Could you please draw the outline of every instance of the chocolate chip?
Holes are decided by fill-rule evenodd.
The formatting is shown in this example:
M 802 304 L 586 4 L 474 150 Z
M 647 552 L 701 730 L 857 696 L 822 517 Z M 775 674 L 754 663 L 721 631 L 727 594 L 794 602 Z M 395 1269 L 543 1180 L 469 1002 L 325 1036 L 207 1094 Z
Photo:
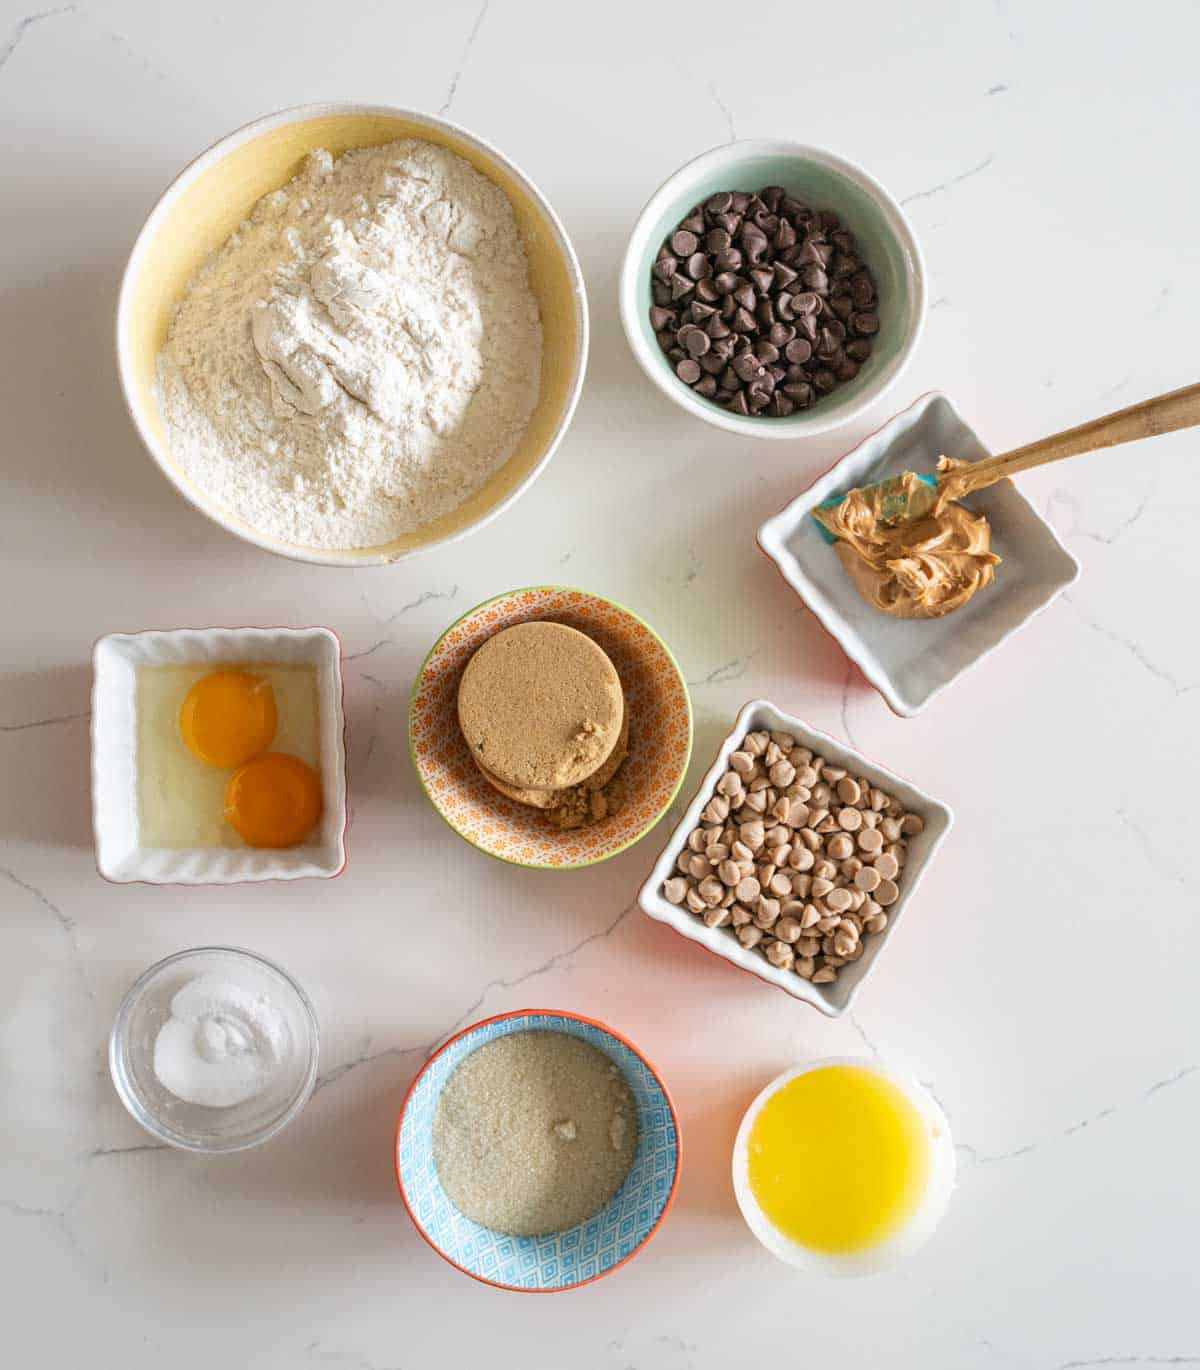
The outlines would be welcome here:
M 688 258 L 685 269 L 690 277 L 696 281 L 712 275 L 712 268 L 708 257 L 703 252 L 695 252 Z
M 772 266 L 775 289 L 784 290 L 798 278 L 798 273 L 793 269 L 784 263 L 777 261 Z
M 694 290 L 695 286 L 693 282 L 678 272 L 672 279 L 671 286 L 671 300 L 678 300 L 683 298 Z
M 694 328 L 689 334 L 684 346 L 693 357 L 699 358 L 705 355 L 710 349 L 711 341 L 707 333 L 698 328 Z
M 698 363 L 694 359 L 688 358 L 678 362 L 675 368 L 677 376 L 688 385 L 694 384 L 701 377 L 702 371 Z
M 851 298 L 855 307 L 863 309 L 873 303 L 875 296 L 875 287 L 870 277 L 865 271 L 859 273 L 851 279 L 850 286 Z
M 814 292 L 822 294 L 828 290 L 828 278 L 823 268 L 815 263 L 809 263 L 802 266 L 801 273 L 801 279 L 808 290 Z
M 734 272 L 727 270 L 719 273 L 714 279 L 714 285 L 721 295 L 726 296 L 732 295 L 739 285 L 739 279 Z
M 753 310 L 757 302 L 757 297 L 753 288 L 748 284 L 742 284 L 732 293 L 736 302 L 745 309 Z
M 743 307 L 739 307 L 735 314 L 733 324 L 736 331 L 743 333 L 756 333 L 758 329 L 758 324 L 755 316 Z
M 773 238 L 772 245 L 776 251 L 782 251 L 790 248 L 796 244 L 797 236 L 795 228 L 785 219 L 780 221 Z
M 768 267 L 760 267 L 749 271 L 750 278 L 759 292 L 763 295 L 772 288 L 774 281 L 774 274 L 772 269 Z
M 873 335 L 879 331 L 879 319 L 877 314 L 870 312 L 859 312 L 851 315 L 850 324 L 859 335 Z
M 656 340 L 663 351 L 668 352 L 675 347 L 675 335 L 673 331 L 669 330 L 664 330 L 656 333 Z
M 732 368 L 737 378 L 744 382 L 750 382 L 759 378 L 764 374 L 764 369 L 761 363 L 752 352 L 744 352 L 735 357 Z
M 736 273 L 743 266 L 743 255 L 740 250 L 730 247 L 716 254 L 713 260 L 714 269 L 722 273 L 727 272 Z
M 699 363 L 703 371 L 714 376 L 718 375 L 724 370 L 725 360 L 714 351 L 710 350 L 708 354 L 699 358 Z
M 808 361 L 812 355 L 812 346 L 806 339 L 796 338 L 787 344 L 784 350 L 784 355 L 790 363 L 799 365 Z
M 749 193 L 740 191 L 736 191 L 732 193 L 732 200 L 731 207 L 734 212 L 741 214 L 745 212 L 749 205 L 751 197 Z
M 733 399 L 728 406 L 731 411 L 742 416 L 749 416 L 750 410 L 744 389 L 739 389 Z
M 684 219 L 680 226 L 682 230 L 690 232 L 697 237 L 705 231 L 705 224 L 701 208 L 697 205 L 691 212 L 688 218 Z M 687 255 L 682 253 L 679 255 Z
M 696 297 L 705 303 L 714 303 L 721 298 L 720 292 L 716 287 L 711 278 L 705 278 L 696 283 Z
M 840 321 L 848 319 L 853 308 L 853 303 L 851 297 L 847 295 L 831 296 L 829 302 L 830 308 Z
M 656 333 L 665 329 L 675 320 L 675 315 L 670 309 L 656 305 L 651 307 L 649 315 L 651 325 Z
M 738 231 L 742 222 L 740 214 L 732 213 L 725 213 L 714 216 L 714 224 L 729 233 L 732 238 Z
M 820 359 L 829 361 L 840 357 L 841 351 L 840 340 L 835 337 L 829 328 L 822 328 L 819 333 L 816 354 Z
M 729 337 L 732 331 L 719 315 L 714 315 L 705 326 L 710 338 L 715 341 Z
M 776 391 L 772 396 L 768 411 L 775 417 L 787 417 L 795 411 L 795 402 L 780 391 Z
M 694 323 L 703 324 L 709 319 L 717 315 L 717 310 L 713 305 L 699 300 L 694 300 L 690 307 L 691 318 Z
M 716 214 L 724 213 L 729 210 L 733 202 L 733 195 L 729 192 L 716 192 L 705 201 L 704 208 L 710 212 Z
M 711 254 L 718 254 L 730 248 L 732 241 L 731 233 L 720 227 L 710 228 L 705 237 L 704 243 L 706 251 Z
M 686 258 L 697 250 L 698 242 L 696 235 L 687 229 L 681 228 L 674 233 L 670 240 L 671 249 L 679 258 Z
M 677 259 L 670 254 L 659 258 L 654 264 L 652 271 L 653 275 L 661 281 L 668 282 L 674 274 L 678 265 Z
M 835 387 L 837 382 L 834 372 L 827 368 L 820 368 L 812 375 L 813 384 L 820 393 L 825 394 L 831 392 Z
M 784 323 L 777 323 L 769 329 L 768 340 L 777 348 L 782 348 L 795 337 L 795 329 Z M 776 308 L 778 312 L 778 302 Z
M 718 387 L 716 379 L 713 375 L 705 375 L 695 384 L 694 388 L 696 392 L 708 398 L 712 397 L 716 394 Z
M 655 304 L 664 305 L 671 303 L 672 295 L 670 286 L 657 281 L 652 283 L 652 299 Z

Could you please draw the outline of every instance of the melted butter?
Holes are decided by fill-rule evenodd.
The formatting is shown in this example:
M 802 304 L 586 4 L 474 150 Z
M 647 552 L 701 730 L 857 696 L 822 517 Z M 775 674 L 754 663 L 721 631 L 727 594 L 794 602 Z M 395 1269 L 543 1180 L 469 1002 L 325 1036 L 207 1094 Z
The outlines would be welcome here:
M 816 1068 L 792 1079 L 767 1100 L 753 1122 L 748 1142 L 748 1180 L 762 1212 L 781 1233 L 809 1249 L 831 1253 L 847 1253 L 873 1246 L 896 1233 L 917 1210 L 927 1188 L 932 1166 L 931 1140 L 923 1117 L 901 1089 L 879 1072 L 864 1066 L 835 1065 Z

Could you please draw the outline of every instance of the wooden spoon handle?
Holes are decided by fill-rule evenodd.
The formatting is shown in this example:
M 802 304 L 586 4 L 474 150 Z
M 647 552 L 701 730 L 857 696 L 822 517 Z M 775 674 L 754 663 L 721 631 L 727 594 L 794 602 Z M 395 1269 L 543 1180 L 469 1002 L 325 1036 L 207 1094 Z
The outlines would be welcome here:
M 1150 399 L 1001 455 L 989 457 L 953 473 L 956 496 L 980 489 L 1021 471 L 1084 453 L 1200 424 L 1200 384 L 1195 384 Z

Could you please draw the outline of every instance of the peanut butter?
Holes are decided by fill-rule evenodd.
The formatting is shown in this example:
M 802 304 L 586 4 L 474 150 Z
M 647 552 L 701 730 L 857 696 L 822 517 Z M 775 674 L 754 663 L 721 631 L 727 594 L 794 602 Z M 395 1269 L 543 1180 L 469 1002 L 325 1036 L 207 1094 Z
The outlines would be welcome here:
M 909 521 L 890 523 L 880 520 L 875 487 L 851 490 L 837 507 L 813 511 L 820 522 L 836 537 L 835 552 L 862 597 L 881 612 L 904 619 L 928 619 L 944 616 L 965 604 L 978 590 L 992 582 L 999 559 L 990 549 L 990 527 L 985 517 L 973 514 L 954 500 L 954 478 L 939 483 L 938 496 L 928 513 Z M 940 477 L 968 464 L 943 456 L 937 462 Z M 913 472 L 904 472 L 903 485 L 914 488 L 921 484 Z

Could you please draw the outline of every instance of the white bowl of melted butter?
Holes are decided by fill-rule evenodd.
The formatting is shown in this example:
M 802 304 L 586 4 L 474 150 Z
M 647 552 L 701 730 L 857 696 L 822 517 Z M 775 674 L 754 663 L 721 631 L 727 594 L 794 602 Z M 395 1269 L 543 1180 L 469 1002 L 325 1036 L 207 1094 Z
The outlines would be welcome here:
M 112 881 L 197 884 L 334 876 L 344 867 L 347 812 L 340 642 L 325 628 L 213 628 L 118 634 L 101 638 L 94 651 L 92 746 L 92 791 L 97 863 L 101 875 Z M 227 793 L 237 765 L 203 764 L 181 734 L 180 712 L 191 688 L 218 672 L 231 670 L 252 675 L 273 696 L 274 716 L 268 750 L 315 776 L 320 795 L 313 800 L 319 816 L 299 840 L 283 846 L 258 845 L 242 836 L 230 816 Z
M 833 1276 L 862 1276 L 885 1270 L 912 1254 L 930 1238 L 945 1212 L 955 1185 L 955 1154 L 948 1122 L 934 1098 L 919 1083 L 866 1058 L 827 1058 L 786 1071 L 762 1089 L 743 1117 L 733 1149 L 733 1183 L 739 1208 L 755 1237 L 781 1261 L 810 1273 Z

